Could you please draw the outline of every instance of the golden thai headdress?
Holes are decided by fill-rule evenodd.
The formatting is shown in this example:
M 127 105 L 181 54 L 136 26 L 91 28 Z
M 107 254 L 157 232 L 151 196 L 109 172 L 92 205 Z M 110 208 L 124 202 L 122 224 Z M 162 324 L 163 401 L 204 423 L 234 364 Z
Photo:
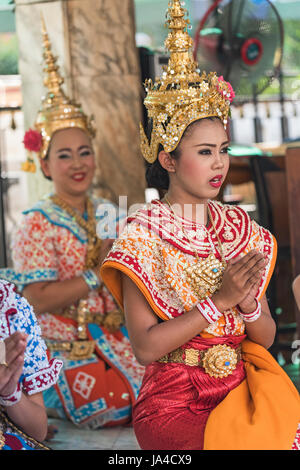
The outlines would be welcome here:
M 193 41 L 187 31 L 189 20 L 185 18 L 186 12 L 180 0 L 170 0 L 168 6 L 168 19 L 166 24 L 169 28 L 169 33 L 165 43 L 166 48 L 170 51 L 169 65 L 165 67 L 161 78 L 154 83 L 149 78 L 144 85 L 147 93 L 144 103 L 148 111 L 148 117 L 152 119 L 152 130 L 150 143 L 141 124 L 140 126 L 141 148 L 143 156 L 149 163 L 153 163 L 157 157 L 160 143 L 166 152 L 172 152 L 177 146 L 187 126 L 198 119 L 209 117 L 220 117 L 226 129 L 231 103 L 235 95 L 231 85 L 213 72 L 200 74 L 191 52 Z
M 57 58 L 53 56 L 49 39 L 43 19 L 42 20 L 43 48 L 44 69 L 45 74 L 44 83 L 48 91 L 46 95 L 42 100 L 42 103 L 33 129 L 28 130 L 25 134 L 23 144 L 28 151 L 37 153 L 39 158 L 44 159 L 47 155 L 50 142 L 53 135 L 56 131 L 71 128 L 79 128 L 83 130 L 92 138 L 95 136 L 95 130 L 92 123 L 93 118 L 88 118 L 84 113 L 80 105 L 67 97 L 62 89 L 62 85 L 64 81 L 60 74 L 58 65 L 56 64 Z M 29 155 L 28 159 L 23 165 L 23 171 L 35 171 L 33 158 Z

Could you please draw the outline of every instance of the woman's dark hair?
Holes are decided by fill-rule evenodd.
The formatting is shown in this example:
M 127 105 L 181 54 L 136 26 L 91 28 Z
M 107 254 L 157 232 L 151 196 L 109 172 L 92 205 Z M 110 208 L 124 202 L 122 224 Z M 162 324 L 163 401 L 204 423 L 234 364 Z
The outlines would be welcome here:
M 146 179 L 148 186 L 154 188 L 163 190 L 167 190 L 169 187 L 169 175 L 167 170 L 162 167 L 158 158 L 157 158 L 153 164 L 147 163 L 146 174 Z M 174 151 L 170 153 L 173 159 L 178 159 L 180 155 L 180 151 L 177 147 Z M 160 144 L 158 151 L 158 153 L 164 149 Z
M 160 163 L 158 157 L 153 164 L 147 163 L 146 172 L 146 180 L 149 187 L 155 188 L 161 190 L 168 190 L 169 186 L 169 176 L 168 171 L 163 168 Z M 185 130 L 182 136 L 181 141 L 186 136 L 190 134 L 194 126 L 201 121 L 208 119 L 212 121 L 220 118 L 216 117 L 209 117 L 195 121 L 188 126 Z M 180 157 L 181 152 L 180 149 L 180 142 L 176 149 L 172 152 L 170 152 L 171 157 L 177 161 Z M 149 135 L 150 134 L 152 127 L 151 121 L 147 130 Z M 163 150 L 162 145 L 159 145 L 158 153 Z

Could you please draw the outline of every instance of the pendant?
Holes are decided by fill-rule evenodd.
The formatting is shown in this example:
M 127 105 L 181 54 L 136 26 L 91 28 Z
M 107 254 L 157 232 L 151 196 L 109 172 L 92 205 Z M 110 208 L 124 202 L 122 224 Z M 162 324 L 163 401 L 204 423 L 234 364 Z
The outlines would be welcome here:
M 72 342 L 72 348 L 68 356 L 68 360 L 82 360 L 91 358 L 95 348 L 95 341 L 89 341 L 91 340 L 83 341 L 85 340 L 77 341 Z
M 226 263 L 219 260 L 216 257 L 212 252 L 208 257 L 203 259 L 195 264 L 186 267 L 184 270 L 187 281 L 196 296 L 201 300 L 203 300 L 210 296 L 220 288 L 222 283 L 223 273 L 226 267 Z

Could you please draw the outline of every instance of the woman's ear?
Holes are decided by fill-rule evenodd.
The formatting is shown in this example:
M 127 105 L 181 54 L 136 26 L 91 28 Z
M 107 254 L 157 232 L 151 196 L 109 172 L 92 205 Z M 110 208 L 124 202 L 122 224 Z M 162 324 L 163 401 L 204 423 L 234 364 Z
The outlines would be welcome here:
M 158 155 L 158 159 L 162 167 L 170 173 L 175 173 L 176 171 L 176 164 L 174 158 L 168 153 L 163 150 L 161 151 L 160 151 Z
M 41 158 L 40 161 L 40 163 L 41 169 L 43 173 L 46 177 L 51 178 L 51 174 L 49 168 L 49 163 L 47 158 L 46 160 Z

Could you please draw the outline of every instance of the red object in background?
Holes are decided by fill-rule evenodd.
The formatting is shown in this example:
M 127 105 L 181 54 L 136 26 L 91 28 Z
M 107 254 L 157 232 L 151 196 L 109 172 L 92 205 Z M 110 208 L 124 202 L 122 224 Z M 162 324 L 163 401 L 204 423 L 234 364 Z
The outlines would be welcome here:
M 249 39 L 245 41 L 241 49 L 241 56 L 243 61 L 248 65 L 253 65 L 257 64 L 262 57 L 263 55 L 263 46 L 261 41 L 256 38 L 249 38 Z M 252 53 L 253 57 L 250 57 Z
M 30 151 L 37 152 L 39 152 L 41 148 L 42 144 L 42 135 L 37 131 L 30 129 L 25 133 L 23 142 L 26 149 Z

